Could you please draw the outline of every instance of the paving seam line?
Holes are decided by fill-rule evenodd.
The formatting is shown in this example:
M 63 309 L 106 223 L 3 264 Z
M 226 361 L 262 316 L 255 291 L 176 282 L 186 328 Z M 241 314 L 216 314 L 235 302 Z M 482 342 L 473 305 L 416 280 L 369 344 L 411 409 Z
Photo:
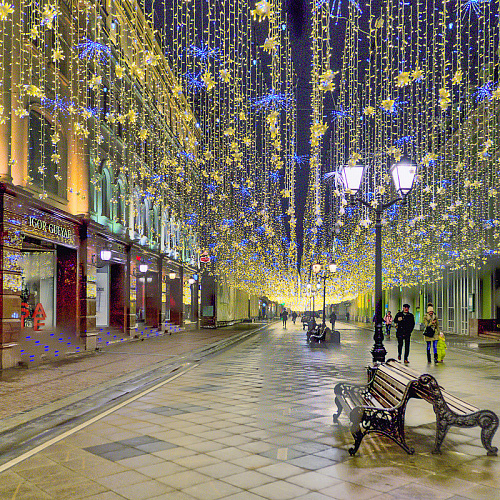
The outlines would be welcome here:
M 96 415 L 88 420 L 48 440 L 28 451 L 16 457 L 1 465 L 0 466 L 0 473 L 5 471 L 23 461 L 33 456 L 47 448 L 70 436 L 107 416 L 116 411 L 167 384 L 200 365 L 194 365 L 179 373 L 178 373 L 133 396 Z
M 105 391 L 111 387 L 128 382 L 134 379 L 153 372 L 157 370 L 169 371 L 159 375 L 156 380 L 184 367 L 194 358 L 200 358 L 204 356 L 218 352 L 232 345 L 242 341 L 266 328 L 270 324 L 265 324 L 259 328 L 223 339 L 189 352 L 177 356 L 175 361 L 170 358 L 147 367 L 136 370 L 73 394 L 19 414 L 0 420 L 0 436 L 7 432 L 12 431 L 28 422 L 69 406 L 73 404 Z

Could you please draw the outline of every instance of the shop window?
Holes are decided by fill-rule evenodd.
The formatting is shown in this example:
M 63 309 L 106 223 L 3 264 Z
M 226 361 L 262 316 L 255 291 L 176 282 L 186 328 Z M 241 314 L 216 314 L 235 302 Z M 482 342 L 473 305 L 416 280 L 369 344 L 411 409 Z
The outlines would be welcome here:
M 32 111 L 29 116 L 29 176 L 31 177 L 33 184 L 49 192 L 57 195 L 59 190 L 59 184 L 55 176 L 58 172 L 58 165 L 52 161 L 52 155 L 55 151 L 51 141 L 51 137 L 54 133 L 54 128 L 50 122 L 39 114 Z
M 21 297 L 22 301 L 21 320 L 21 324 L 22 328 L 38 331 L 48 330 L 53 328 L 55 324 L 55 302 L 54 298 L 55 294 L 55 252 L 51 250 L 34 249 L 22 252 L 22 288 Z

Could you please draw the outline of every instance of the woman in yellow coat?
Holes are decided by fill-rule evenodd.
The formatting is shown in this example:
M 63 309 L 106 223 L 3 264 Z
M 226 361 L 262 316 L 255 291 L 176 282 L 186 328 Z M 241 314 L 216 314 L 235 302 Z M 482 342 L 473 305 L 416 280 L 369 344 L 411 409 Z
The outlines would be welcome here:
M 427 346 L 427 359 L 428 363 L 431 363 L 431 347 L 434 354 L 434 359 L 435 363 L 438 363 L 437 348 L 437 344 L 439 337 L 440 332 L 438 319 L 434 311 L 433 304 L 428 302 L 427 307 L 427 312 L 423 319 L 424 327 L 424 338 L 426 342 Z

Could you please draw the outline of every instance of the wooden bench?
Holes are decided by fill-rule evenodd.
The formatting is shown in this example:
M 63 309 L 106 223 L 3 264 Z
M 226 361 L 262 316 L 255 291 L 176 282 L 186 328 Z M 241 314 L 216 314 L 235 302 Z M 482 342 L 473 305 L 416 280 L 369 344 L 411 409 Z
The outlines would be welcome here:
M 351 432 L 355 440 L 354 446 L 349 449 L 350 455 L 354 455 L 357 451 L 364 436 L 369 433 L 374 432 L 382 434 L 390 438 L 408 453 L 413 454 L 415 450 L 406 444 L 404 430 L 404 417 L 407 403 L 412 393 L 413 388 L 417 383 L 417 379 L 409 380 L 403 379 L 395 369 L 385 364 L 381 364 L 372 373 L 367 386 L 360 386 L 338 383 L 334 389 L 336 395 L 335 400 L 338 410 L 332 417 L 335 424 L 344 408 L 349 415 L 351 423 Z
M 410 397 L 420 398 L 432 404 L 436 417 L 436 433 L 433 453 L 439 454 L 442 443 L 450 427 L 455 426 L 464 428 L 477 426 L 481 427 L 481 441 L 489 456 L 496 456 L 498 449 L 492 446 L 492 440 L 499 424 L 498 416 L 492 410 L 482 410 L 452 395 L 441 387 L 433 376 L 429 374 L 421 374 L 404 365 L 394 359 L 390 359 L 386 363 L 392 370 L 397 371 L 402 380 L 413 380 L 418 376 L 418 382 L 415 386 Z
M 481 410 L 450 394 L 440 387 L 435 378 L 429 374 L 421 374 L 403 365 L 393 358 L 384 363 L 368 369 L 369 381 L 367 386 L 357 386 L 341 383 L 335 386 L 335 400 L 338 410 L 333 419 L 335 423 L 344 408 L 349 412 L 351 423 L 351 432 L 355 440 L 354 446 L 348 450 L 353 456 L 358 449 L 364 436 L 368 433 L 375 432 L 388 436 L 411 455 L 415 450 L 406 444 L 404 430 L 404 420 L 406 407 L 410 398 L 420 398 L 432 404 L 436 417 L 436 435 L 433 453 L 441 453 L 440 447 L 451 425 L 462 427 L 481 427 L 481 439 L 488 455 L 497 455 L 497 448 L 490 444 L 499 424 L 498 416 L 490 410 Z

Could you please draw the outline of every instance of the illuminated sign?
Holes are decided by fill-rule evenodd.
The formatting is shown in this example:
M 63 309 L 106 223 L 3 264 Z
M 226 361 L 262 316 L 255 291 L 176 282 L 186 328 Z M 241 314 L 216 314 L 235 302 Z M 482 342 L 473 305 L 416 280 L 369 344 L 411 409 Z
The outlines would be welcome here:
M 75 245 L 77 244 L 75 232 L 73 227 L 64 223 L 57 223 L 56 220 L 45 214 L 33 215 L 25 214 L 23 229 L 24 233 L 33 235 L 37 237 L 52 240 L 66 244 Z

